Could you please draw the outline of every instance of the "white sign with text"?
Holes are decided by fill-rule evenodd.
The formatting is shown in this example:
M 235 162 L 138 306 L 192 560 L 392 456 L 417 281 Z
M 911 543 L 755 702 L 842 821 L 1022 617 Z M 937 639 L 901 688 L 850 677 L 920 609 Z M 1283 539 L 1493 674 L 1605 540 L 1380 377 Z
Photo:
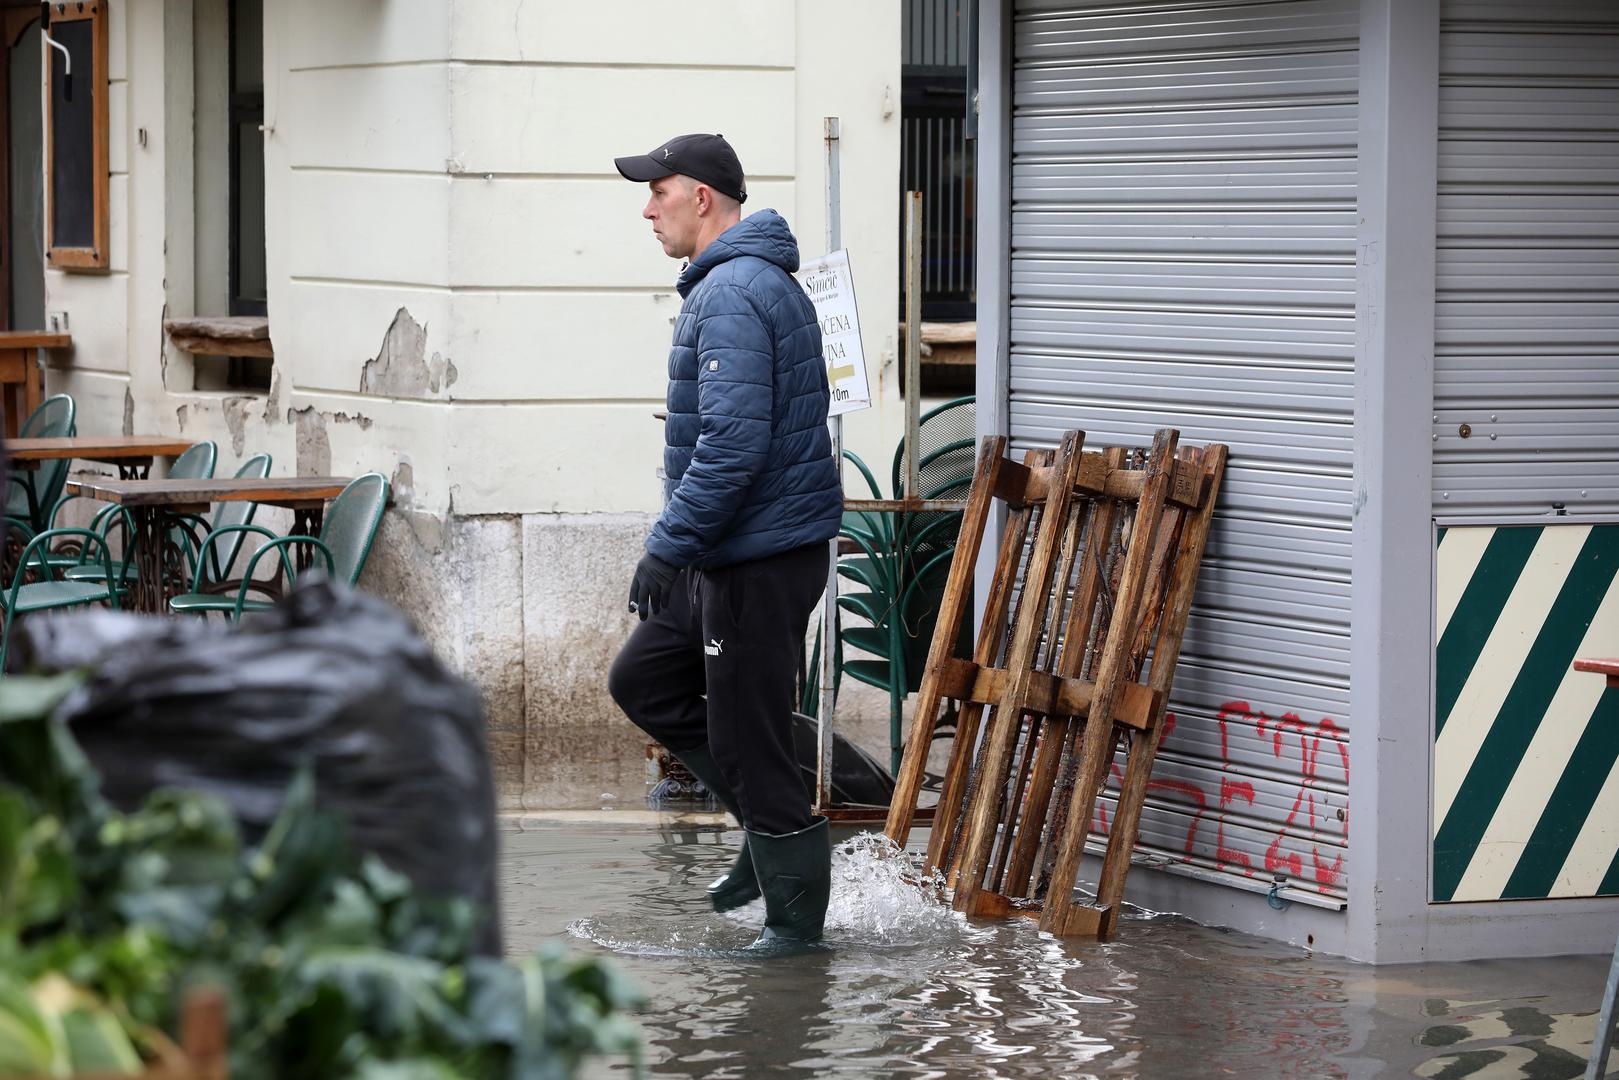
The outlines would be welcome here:
M 860 333 L 855 294 L 847 250 L 841 249 L 802 264 L 796 277 L 814 305 L 820 325 L 831 396 L 829 415 L 835 416 L 871 407 L 871 403 Z

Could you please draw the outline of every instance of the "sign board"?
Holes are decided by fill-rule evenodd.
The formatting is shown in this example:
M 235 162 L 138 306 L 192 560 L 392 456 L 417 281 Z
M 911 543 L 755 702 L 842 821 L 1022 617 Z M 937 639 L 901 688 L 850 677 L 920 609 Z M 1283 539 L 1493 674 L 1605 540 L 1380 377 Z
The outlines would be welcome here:
M 836 416 L 870 407 L 871 403 L 848 252 L 841 249 L 802 264 L 796 277 L 814 305 L 820 325 L 831 396 L 829 416 Z

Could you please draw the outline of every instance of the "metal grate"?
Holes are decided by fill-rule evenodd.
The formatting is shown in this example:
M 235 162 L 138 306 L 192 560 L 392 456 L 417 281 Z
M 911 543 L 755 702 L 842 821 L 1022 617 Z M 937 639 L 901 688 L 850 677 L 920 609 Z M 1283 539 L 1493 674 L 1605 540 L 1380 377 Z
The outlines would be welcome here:
M 964 68 L 969 61 L 970 34 L 969 21 L 970 15 L 969 0 L 906 0 L 903 16 L 903 64 L 907 66 L 926 66 Z
M 904 192 L 915 190 L 923 192 L 923 319 L 958 320 L 974 318 L 975 246 L 975 157 L 968 129 L 968 55 L 970 43 L 970 6 L 967 0 L 906 0 L 903 29 L 901 227 L 905 219 Z

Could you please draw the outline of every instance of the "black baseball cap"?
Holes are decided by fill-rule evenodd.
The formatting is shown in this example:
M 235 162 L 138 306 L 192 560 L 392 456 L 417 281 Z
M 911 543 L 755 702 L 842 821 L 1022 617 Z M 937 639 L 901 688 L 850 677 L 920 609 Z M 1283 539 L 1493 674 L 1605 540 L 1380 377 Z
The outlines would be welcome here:
M 637 182 L 648 182 L 676 174 L 687 175 L 741 202 L 745 202 L 747 197 L 744 174 L 736 152 L 721 134 L 699 134 L 676 136 L 646 154 L 614 158 L 616 167 L 625 178 Z

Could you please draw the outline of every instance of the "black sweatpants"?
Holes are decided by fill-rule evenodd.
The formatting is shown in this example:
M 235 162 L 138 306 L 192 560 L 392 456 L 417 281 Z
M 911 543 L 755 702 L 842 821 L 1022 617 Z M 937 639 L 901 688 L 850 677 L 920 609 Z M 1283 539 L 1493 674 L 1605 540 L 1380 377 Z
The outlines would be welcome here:
M 798 831 L 812 824 L 808 791 L 793 750 L 791 723 L 796 676 L 810 615 L 825 589 L 829 556 L 827 544 L 813 544 L 759 560 L 709 570 L 687 569 L 676 580 L 668 606 L 638 625 L 614 661 L 609 676 L 610 693 L 632 722 L 676 755 L 706 744 L 737 799 L 746 829 L 776 835 Z

